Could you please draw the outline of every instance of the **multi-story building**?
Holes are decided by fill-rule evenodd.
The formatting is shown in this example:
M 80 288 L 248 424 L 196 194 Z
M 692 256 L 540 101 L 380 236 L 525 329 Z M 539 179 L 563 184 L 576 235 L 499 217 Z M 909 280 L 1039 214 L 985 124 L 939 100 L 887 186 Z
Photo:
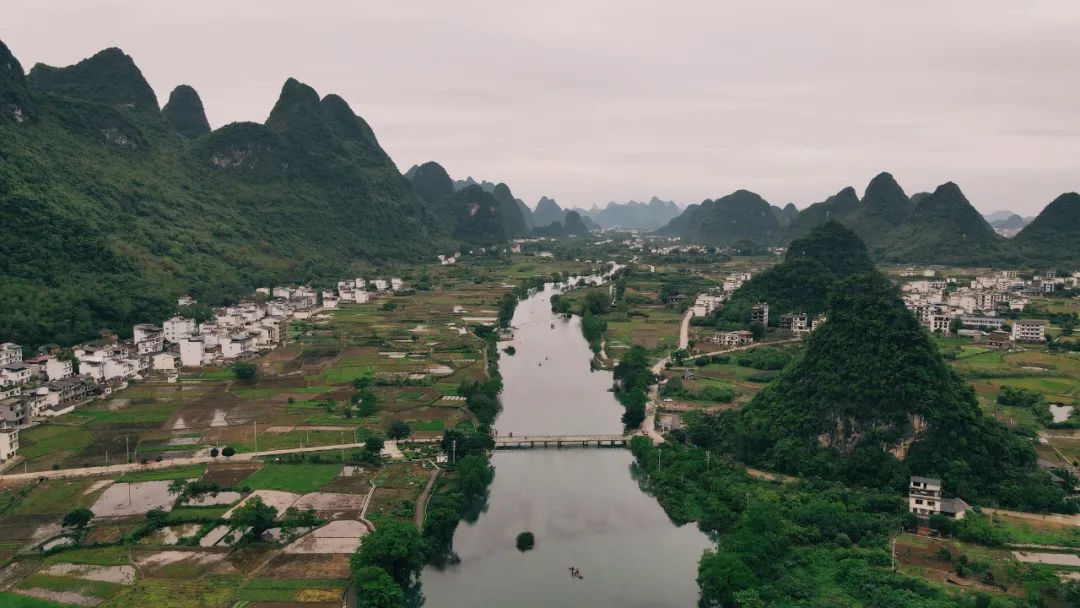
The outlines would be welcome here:
M 51 381 L 69 377 L 74 374 L 74 366 L 73 361 L 66 359 L 61 359 L 55 356 L 51 356 L 46 360 L 44 368 L 47 379 Z
M 5 462 L 15 456 L 19 448 L 19 432 L 17 428 L 11 427 L 0 428 L 0 462 Z
M 148 355 L 162 351 L 164 347 L 165 337 L 163 329 L 151 324 L 138 324 L 133 327 L 133 340 L 139 355 Z
M 764 326 L 768 326 L 769 316 L 769 307 L 767 303 L 759 303 L 754 305 L 751 311 L 751 316 L 750 323 L 759 323 Z
M 916 515 L 927 518 L 934 515 L 944 515 L 958 519 L 962 519 L 966 511 L 969 507 L 966 502 L 959 498 L 942 498 L 941 483 L 939 479 L 915 476 L 911 476 L 909 484 L 909 510 Z
M 23 361 L 22 347 L 14 343 L 8 342 L 6 343 L 0 344 L 0 366 Z
M 1044 320 L 1026 319 L 1028 320 L 1017 320 L 1013 322 L 1011 338 L 1015 342 L 1045 342 L 1045 329 L 1047 322 Z
M 809 331 L 808 317 L 806 313 L 795 313 L 782 315 L 780 321 L 780 328 L 797 333 L 804 333 Z
M 693 306 L 693 316 L 698 317 L 705 317 L 710 315 L 714 311 L 718 309 L 724 300 L 724 296 L 718 295 L 700 294 L 697 297 Z
M 998 331 L 1002 329 L 1004 323 L 1003 319 L 992 317 L 970 316 L 965 315 L 960 317 L 960 321 L 963 326 L 967 328 L 974 328 L 987 330 Z
M 177 343 L 196 332 L 196 324 L 194 319 L 179 317 L 174 317 L 164 322 L 163 326 L 164 336 L 169 343 Z
M 718 343 L 725 346 L 740 346 L 749 344 L 753 342 L 753 336 L 751 332 L 746 330 L 737 330 L 725 332 L 717 332 L 714 336 L 713 340 Z

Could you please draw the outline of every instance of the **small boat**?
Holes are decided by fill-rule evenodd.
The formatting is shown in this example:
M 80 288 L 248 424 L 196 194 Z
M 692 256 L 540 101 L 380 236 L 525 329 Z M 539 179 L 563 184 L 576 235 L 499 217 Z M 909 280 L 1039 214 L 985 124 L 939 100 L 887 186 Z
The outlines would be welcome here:
M 554 329 L 554 323 L 551 323 L 550 326 L 551 329 Z

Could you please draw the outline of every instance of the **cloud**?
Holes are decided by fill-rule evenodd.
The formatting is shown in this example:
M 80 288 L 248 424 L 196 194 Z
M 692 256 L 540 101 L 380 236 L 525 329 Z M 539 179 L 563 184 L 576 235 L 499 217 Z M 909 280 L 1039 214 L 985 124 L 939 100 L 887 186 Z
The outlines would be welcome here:
M 381 142 L 400 167 L 436 159 L 454 175 L 505 181 L 528 202 L 546 193 L 571 206 L 657 195 L 689 203 L 749 187 L 776 203 L 809 204 L 852 184 L 859 190 L 879 170 L 893 171 L 907 191 L 930 190 L 945 180 L 958 181 L 977 208 L 1034 213 L 1063 190 L 1076 190 L 1080 174 L 1077 68 L 1080 61 L 1080 3 L 1065 1 L 1020 4 L 1001 0 L 917 1 L 843 0 L 825 5 L 794 0 L 762 3 L 609 0 L 514 3 L 474 0 L 377 3 L 253 1 L 161 3 L 9 0 L 0 36 L 24 63 L 70 64 L 106 46 L 119 46 L 133 56 L 162 100 L 177 83 L 190 83 L 201 93 L 213 126 L 239 120 L 265 120 L 285 78 L 295 76 L 323 93 L 339 93 L 372 124 Z

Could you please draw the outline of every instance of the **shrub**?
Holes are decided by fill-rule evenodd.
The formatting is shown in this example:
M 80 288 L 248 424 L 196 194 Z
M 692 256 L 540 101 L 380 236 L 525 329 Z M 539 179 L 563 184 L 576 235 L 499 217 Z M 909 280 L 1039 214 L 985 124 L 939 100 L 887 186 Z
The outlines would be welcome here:
M 221 452 L 224 457 L 229 458 L 235 454 L 235 449 L 230 446 L 226 446 Z
M 532 549 L 535 544 L 534 533 L 527 531 L 523 531 L 516 536 L 516 546 L 518 550 L 524 552 Z

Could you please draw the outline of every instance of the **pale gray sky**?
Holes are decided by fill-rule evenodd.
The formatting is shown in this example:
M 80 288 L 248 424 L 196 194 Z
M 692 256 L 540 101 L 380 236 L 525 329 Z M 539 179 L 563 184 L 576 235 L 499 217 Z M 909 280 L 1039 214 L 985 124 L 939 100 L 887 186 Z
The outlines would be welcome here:
M 35 62 L 66 66 L 111 45 L 132 55 L 163 104 L 175 84 L 189 83 L 199 91 L 213 127 L 240 120 L 264 121 L 286 77 L 293 76 L 324 93 L 339 93 L 373 126 L 380 141 L 402 170 L 429 159 L 442 163 L 453 176 L 506 181 L 530 205 L 545 193 L 567 206 L 660 195 L 687 204 L 747 187 L 776 204 L 807 205 L 852 184 L 861 192 L 873 174 L 889 169 L 910 194 L 956 180 L 979 210 L 1009 209 L 1032 215 L 1061 192 L 1080 190 L 1080 1 L 1023 2 L 992 0 L 868 0 L 756 2 L 591 0 L 547 0 L 543 2 L 404 0 L 398 2 L 62 0 L 5 0 L 0 36 L 28 70 Z

